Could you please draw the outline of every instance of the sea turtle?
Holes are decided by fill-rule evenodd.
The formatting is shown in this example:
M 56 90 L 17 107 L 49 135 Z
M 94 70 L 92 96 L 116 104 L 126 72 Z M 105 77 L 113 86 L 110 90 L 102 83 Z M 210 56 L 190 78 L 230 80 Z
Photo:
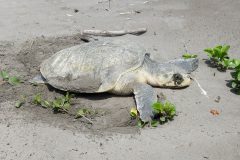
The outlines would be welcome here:
M 40 66 L 41 75 L 34 78 L 31 82 L 39 82 L 39 78 L 50 85 L 60 90 L 83 93 L 95 93 L 108 92 L 119 95 L 125 95 L 134 94 L 137 107 L 142 121 L 150 121 L 153 116 L 151 105 L 157 101 L 157 95 L 152 86 L 160 87 L 179 88 L 190 85 L 191 80 L 189 73 L 195 70 L 198 66 L 198 59 L 179 59 L 161 63 L 156 62 L 150 58 L 150 54 L 146 52 L 146 50 L 138 44 L 124 40 L 118 39 L 105 39 L 82 44 L 64 49 L 56 53 L 52 56 L 44 61 Z

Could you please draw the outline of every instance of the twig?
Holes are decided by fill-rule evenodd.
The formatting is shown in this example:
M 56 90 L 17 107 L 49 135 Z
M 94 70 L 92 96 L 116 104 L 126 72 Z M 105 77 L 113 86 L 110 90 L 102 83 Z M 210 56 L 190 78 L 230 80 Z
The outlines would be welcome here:
M 34 40 L 32 40 L 30 46 L 30 50 L 32 50 L 32 47 L 34 43 Z
M 90 120 L 90 119 L 83 115 L 81 115 L 83 119 L 84 118 L 85 119 L 92 124 L 94 123 Z
M 118 13 L 121 15 L 131 14 L 135 12 L 133 12 L 127 11 L 129 12 L 124 12 Z
M 124 30 L 114 31 L 98 30 L 84 30 L 82 33 L 86 35 L 102 36 L 121 36 L 127 34 L 140 35 L 146 32 L 148 30 L 145 28 L 137 28 L 139 29 L 131 30 Z

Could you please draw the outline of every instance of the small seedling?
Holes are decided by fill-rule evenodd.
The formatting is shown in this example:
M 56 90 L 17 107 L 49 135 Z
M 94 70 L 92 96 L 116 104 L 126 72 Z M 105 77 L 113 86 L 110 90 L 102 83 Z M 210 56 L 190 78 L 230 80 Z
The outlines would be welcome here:
M 55 112 L 63 112 L 68 113 L 69 108 L 70 110 L 71 104 L 71 99 L 73 96 L 74 95 L 70 95 L 67 91 L 67 94 L 65 96 L 59 97 L 56 98 L 52 101 L 43 100 L 41 94 L 38 94 L 34 96 L 33 101 L 34 104 L 42 106 L 44 108 L 50 108 Z
M 211 62 L 216 66 L 221 68 L 222 69 L 226 69 L 230 67 L 230 63 L 229 59 L 228 50 L 230 49 L 230 45 L 219 45 L 213 48 L 208 48 L 204 50 L 207 54 Z
M 85 108 L 83 109 L 79 109 L 76 114 L 76 117 L 74 118 L 82 118 L 86 119 L 89 123 L 93 124 L 93 122 L 88 118 L 86 117 L 89 115 L 95 114 L 90 110 Z
M 51 102 L 46 101 L 48 100 L 43 100 L 41 94 L 36 94 L 38 95 L 35 95 L 32 102 L 33 102 L 33 104 L 39 105 L 44 108 L 52 107 L 51 106 Z
M 141 120 L 137 111 L 135 108 L 132 108 L 130 112 L 131 117 L 134 117 L 132 118 L 137 119 L 137 123 L 138 127 L 143 128 L 146 124 L 150 124 L 153 127 L 157 127 L 159 123 L 160 124 L 163 124 L 169 121 L 173 120 L 173 119 L 176 114 L 176 112 L 175 105 L 174 105 L 168 101 L 164 103 L 160 102 L 157 102 L 152 105 L 153 110 L 155 115 L 153 120 L 150 123 L 141 121 Z
M 42 98 L 41 94 L 36 94 L 38 95 L 35 95 L 33 99 L 33 103 L 37 105 L 41 105 L 42 99 Z
M 22 107 L 24 105 L 26 101 L 26 97 L 24 96 L 20 96 L 22 97 L 18 100 L 17 101 L 15 104 L 15 107 L 18 108 Z
M 21 81 L 18 77 L 14 76 L 9 76 L 9 74 L 5 71 L 0 71 L 0 77 L 4 80 L 2 81 L 7 82 L 12 85 L 16 85 L 20 83 L 21 83 Z
M 58 97 L 53 100 L 54 101 L 49 101 L 42 99 L 41 93 L 34 96 L 32 103 L 40 106 L 44 108 L 50 108 L 56 113 L 60 112 L 62 113 L 66 113 L 70 115 L 74 115 L 70 113 L 69 112 L 71 105 L 71 100 L 74 95 L 71 94 L 70 95 L 68 91 L 65 96 Z M 98 112 L 94 110 L 86 109 L 88 108 L 83 108 L 78 110 L 75 115 L 75 118 L 82 118 L 86 119 L 89 123 L 93 124 L 93 122 L 87 117 L 92 116 L 98 114 Z
M 169 120 L 173 120 L 173 119 L 176 114 L 176 112 L 175 105 L 174 105 L 171 103 L 167 101 L 165 103 L 159 102 L 153 104 L 152 107 L 154 111 L 156 119 L 157 120 L 159 120 L 159 123 L 162 124 L 168 122 Z
M 136 118 L 138 116 L 138 112 L 136 108 L 134 106 L 132 109 L 131 107 L 130 113 L 131 117 Z
M 15 105 L 16 108 L 20 108 L 25 102 L 18 100 Z
M 53 100 L 51 106 L 54 112 L 65 112 L 67 113 L 71 106 L 70 103 L 70 101 L 72 97 L 73 96 L 68 94 L 70 93 L 68 91 L 67 94 L 65 96 L 61 97 L 55 98 L 54 102 Z
M 182 56 L 184 59 L 197 58 L 197 55 L 185 53 L 185 54 L 182 55 Z
M 231 73 L 233 80 L 231 82 L 231 86 L 235 91 L 240 92 L 240 64 L 234 68 L 234 72 Z
M 7 80 L 9 77 L 8 73 L 5 71 L 0 71 L 0 75 L 3 80 Z

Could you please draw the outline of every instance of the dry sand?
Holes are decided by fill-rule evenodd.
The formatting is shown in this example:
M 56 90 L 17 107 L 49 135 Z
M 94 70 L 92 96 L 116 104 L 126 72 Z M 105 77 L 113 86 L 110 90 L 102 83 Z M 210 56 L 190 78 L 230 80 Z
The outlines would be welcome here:
M 230 57 L 239 57 L 240 45 L 240 2 L 236 0 L 216 0 L 212 1 L 206 0 L 154 0 L 150 1 L 138 0 L 111 0 L 110 7 L 108 1 L 102 0 L 41 0 L 37 1 L 25 0 L 20 1 L 14 0 L 8 1 L 0 0 L 0 69 L 8 70 L 10 74 L 20 76 L 25 83 L 13 87 L 6 84 L 0 86 L 0 160 L 17 159 L 21 160 L 52 159 L 133 159 L 171 159 L 184 160 L 189 159 L 240 160 L 240 96 L 231 92 L 225 81 L 231 79 L 229 72 L 219 72 L 214 68 L 208 67 L 203 59 L 207 57 L 202 50 L 207 47 L 211 47 L 217 44 L 231 44 Z M 28 103 L 19 109 L 14 108 L 15 101 L 22 95 L 26 95 L 30 101 L 34 94 L 39 93 L 50 99 L 64 94 L 44 85 L 33 86 L 26 82 L 37 74 L 41 61 L 57 51 L 70 46 L 83 43 L 79 34 L 84 29 L 103 29 L 112 30 L 131 29 L 147 26 L 148 32 L 132 39 L 145 47 L 155 60 L 162 61 L 169 59 L 179 58 L 184 52 L 197 53 L 201 63 L 194 75 L 208 94 L 208 98 L 203 95 L 195 82 L 190 87 L 180 90 L 161 89 L 155 88 L 158 93 L 163 92 L 166 98 L 177 105 L 178 116 L 171 122 L 153 129 L 147 128 L 139 130 L 130 123 L 129 109 L 135 104 L 132 97 L 120 97 L 108 94 L 88 95 L 77 95 L 74 99 L 74 110 L 80 106 L 90 107 L 99 109 L 100 114 L 94 117 L 94 126 L 87 124 L 81 120 L 74 120 L 74 117 L 64 114 L 53 114 L 50 110 L 41 108 Z M 209 112 L 212 108 L 220 111 L 220 115 L 214 116 Z M 219 103 L 214 101 L 218 95 L 221 99 Z

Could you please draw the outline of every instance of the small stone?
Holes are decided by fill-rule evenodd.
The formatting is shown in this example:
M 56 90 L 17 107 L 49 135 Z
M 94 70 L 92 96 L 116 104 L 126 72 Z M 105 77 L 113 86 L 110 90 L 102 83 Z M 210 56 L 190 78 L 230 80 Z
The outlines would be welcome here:
M 139 13 L 143 12 L 139 10 L 135 10 L 134 12 L 139 14 Z
M 215 102 L 219 103 L 221 98 L 220 96 L 217 96 L 215 100 Z

